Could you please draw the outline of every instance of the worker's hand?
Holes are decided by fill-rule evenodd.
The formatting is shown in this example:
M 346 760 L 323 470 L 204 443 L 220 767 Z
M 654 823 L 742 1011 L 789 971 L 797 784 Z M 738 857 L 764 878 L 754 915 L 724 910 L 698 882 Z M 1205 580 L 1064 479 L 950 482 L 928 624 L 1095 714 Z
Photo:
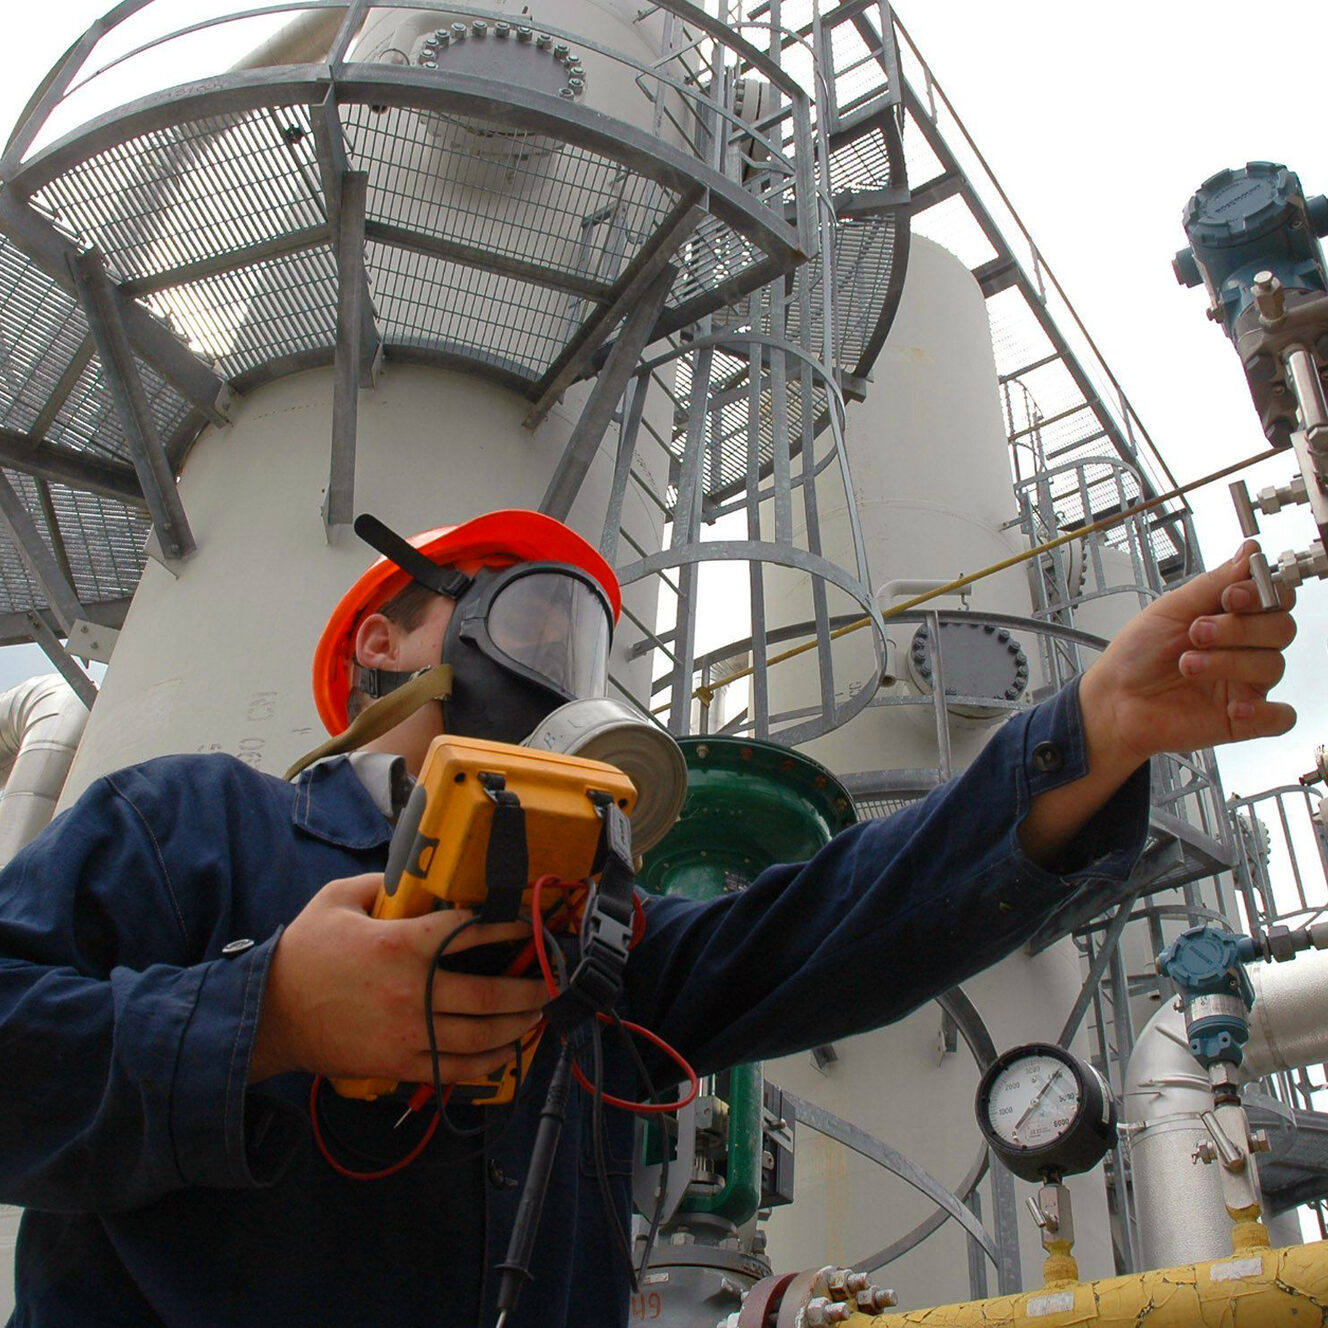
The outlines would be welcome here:
M 1263 613 L 1249 571 L 1249 559 L 1259 545 L 1247 540 L 1233 559 L 1161 597 L 1126 626 L 1082 679 L 1081 697 L 1091 763 L 1126 775 L 1151 756 L 1164 751 L 1185 752 L 1230 742 L 1285 733 L 1295 724 L 1295 711 L 1290 705 L 1267 700 L 1267 693 L 1281 679 L 1284 668 L 1283 651 L 1294 638 L 1293 593 L 1283 590 L 1283 609 Z
M 294 1069 L 334 1077 L 391 1079 L 407 1083 L 431 1082 L 432 1071 L 423 1005 L 429 965 L 440 943 L 472 918 L 468 911 L 438 911 L 413 919 L 381 920 L 369 916 L 383 877 L 375 873 L 331 882 L 321 889 L 281 935 L 272 958 L 251 1062 L 250 1083 Z M 463 975 L 439 969 L 433 986 L 433 1012 L 442 1081 L 457 1082 L 487 1074 L 514 1058 L 513 1043 L 537 1026 L 547 995 L 539 979 Z M 531 935 L 527 924 L 476 924 L 457 937 L 448 954 L 483 944 L 519 940 Z

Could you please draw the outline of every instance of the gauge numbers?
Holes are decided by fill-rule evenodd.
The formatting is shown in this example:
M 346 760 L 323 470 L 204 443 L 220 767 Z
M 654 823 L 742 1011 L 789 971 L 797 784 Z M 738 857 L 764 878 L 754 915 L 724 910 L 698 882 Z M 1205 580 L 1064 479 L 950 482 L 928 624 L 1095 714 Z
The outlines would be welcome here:
M 988 1100 L 989 1121 L 993 1133 L 1006 1145 L 1022 1148 L 1041 1148 L 1051 1144 L 1068 1132 L 1080 1110 L 1081 1096 L 1076 1076 L 1067 1064 L 1050 1056 L 1033 1054 L 1003 1068 L 992 1083 Z

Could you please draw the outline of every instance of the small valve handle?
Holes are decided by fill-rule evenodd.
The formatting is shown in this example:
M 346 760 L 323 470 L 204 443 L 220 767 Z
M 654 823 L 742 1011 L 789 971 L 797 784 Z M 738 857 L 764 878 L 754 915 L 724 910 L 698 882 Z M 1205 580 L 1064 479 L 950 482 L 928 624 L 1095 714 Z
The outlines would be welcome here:
M 1251 577 L 1254 582 L 1262 609 L 1269 610 L 1280 608 L 1280 599 L 1273 575 L 1263 552 L 1257 552 L 1251 555 L 1249 568 Z
M 1256 537 L 1259 533 L 1258 522 L 1246 484 L 1244 480 L 1237 480 L 1228 485 L 1242 534 L 1246 537 Z

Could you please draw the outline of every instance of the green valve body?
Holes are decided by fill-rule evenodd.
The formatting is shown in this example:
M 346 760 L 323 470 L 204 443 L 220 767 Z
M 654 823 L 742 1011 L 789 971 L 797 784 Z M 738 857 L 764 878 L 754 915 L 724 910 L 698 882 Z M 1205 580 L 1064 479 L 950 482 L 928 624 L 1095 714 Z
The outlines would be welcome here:
M 637 882 L 649 893 L 704 901 L 745 888 L 765 867 L 808 859 L 857 818 L 849 793 L 829 770 L 801 754 L 766 741 L 702 736 L 680 739 L 688 770 L 687 796 L 680 818 L 664 839 L 647 854 Z M 759 1063 L 734 1067 L 728 1074 L 726 1169 L 721 1188 L 688 1193 L 681 1211 L 714 1214 L 740 1226 L 756 1215 L 761 1196 L 763 1071 Z

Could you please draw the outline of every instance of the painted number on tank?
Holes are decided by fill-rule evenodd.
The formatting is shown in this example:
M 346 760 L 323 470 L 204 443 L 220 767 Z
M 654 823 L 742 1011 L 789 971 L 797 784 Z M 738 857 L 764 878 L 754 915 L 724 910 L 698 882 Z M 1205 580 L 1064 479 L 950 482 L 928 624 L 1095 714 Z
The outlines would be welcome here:
M 652 1292 L 633 1295 L 631 1312 L 633 1318 L 643 1320 L 660 1318 L 662 1313 L 662 1301 L 659 1292 Z
M 246 717 L 249 722 L 262 722 L 270 720 L 276 715 L 277 692 L 262 692 L 253 695 L 249 704 Z
M 237 755 L 238 759 L 247 763 L 256 768 L 260 768 L 262 763 L 262 752 L 266 742 L 265 738 L 251 736 L 240 740 Z

